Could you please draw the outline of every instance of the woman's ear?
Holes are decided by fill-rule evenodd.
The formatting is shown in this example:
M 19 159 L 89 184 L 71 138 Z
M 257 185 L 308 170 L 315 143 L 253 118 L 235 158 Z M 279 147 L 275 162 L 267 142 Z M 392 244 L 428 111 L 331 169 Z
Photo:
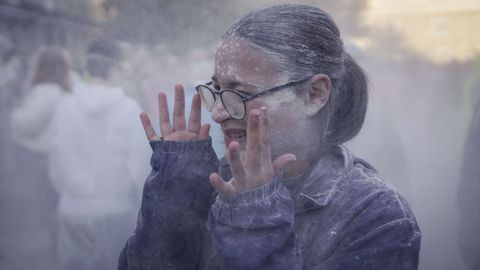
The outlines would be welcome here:
M 331 85 L 331 80 L 327 75 L 323 74 L 316 74 L 310 79 L 310 83 L 308 86 L 309 90 L 306 98 L 307 116 L 311 117 L 315 116 L 325 105 L 330 97 Z

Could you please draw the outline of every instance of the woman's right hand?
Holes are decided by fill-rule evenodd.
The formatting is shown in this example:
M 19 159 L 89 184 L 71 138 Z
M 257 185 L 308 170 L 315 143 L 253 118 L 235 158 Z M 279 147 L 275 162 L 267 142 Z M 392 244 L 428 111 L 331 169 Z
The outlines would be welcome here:
M 161 91 L 158 96 L 159 110 L 159 122 L 161 137 L 157 136 L 155 131 L 147 114 L 143 112 L 140 115 L 141 121 L 147 137 L 148 141 L 168 140 L 177 141 L 204 140 L 209 138 L 209 133 L 210 125 L 208 124 L 201 125 L 201 99 L 196 93 L 192 101 L 191 110 L 187 128 L 185 118 L 185 100 L 184 87 L 181 85 L 175 85 L 175 97 L 173 115 L 173 127 L 170 121 L 168 109 L 167 97 L 165 93 Z

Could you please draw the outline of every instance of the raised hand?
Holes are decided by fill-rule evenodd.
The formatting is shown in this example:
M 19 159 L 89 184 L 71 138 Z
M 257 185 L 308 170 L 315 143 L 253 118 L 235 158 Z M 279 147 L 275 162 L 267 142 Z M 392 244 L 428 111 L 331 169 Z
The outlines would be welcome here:
M 268 121 L 266 109 L 264 106 L 259 110 L 255 109 L 251 111 L 248 119 L 247 128 L 247 140 L 245 152 L 240 150 L 238 142 L 232 142 L 228 147 L 228 158 L 233 178 L 226 183 L 217 172 L 210 175 L 210 182 L 217 191 L 225 196 L 235 196 L 242 192 L 258 187 L 267 183 L 287 164 L 296 160 L 296 157 L 292 154 L 284 154 L 277 158 L 272 163 L 271 158 L 271 151 L 268 130 Z
M 141 122 L 148 140 L 150 141 L 165 140 L 179 141 L 198 140 L 208 139 L 210 126 L 209 124 L 201 125 L 201 102 L 200 98 L 197 94 L 193 97 L 190 114 L 187 127 L 185 119 L 185 95 L 183 85 L 175 85 L 175 96 L 173 116 L 173 125 L 171 124 L 169 115 L 167 98 L 166 94 L 162 92 L 158 95 L 159 111 L 159 117 L 161 137 L 158 136 L 155 131 L 147 114 L 143 112 L 140 114 Z

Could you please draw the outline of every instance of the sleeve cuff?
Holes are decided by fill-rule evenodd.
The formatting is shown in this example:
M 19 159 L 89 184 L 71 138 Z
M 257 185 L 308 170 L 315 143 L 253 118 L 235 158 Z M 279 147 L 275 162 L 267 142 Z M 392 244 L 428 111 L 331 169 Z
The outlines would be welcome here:
M 274 224 L 293 223 L 294 211 L 294 206 L 289 192 L 283 184 L 283 179 L 282 175 L 276 175 L 272 181 L 255 189 L 244 192 L 234 197 L 227 197 L 219 195 L 210 210 L 211 215 L 216 221 L 233 227 L 246 229 L 263 228 L 271 226 Z
M 221 194 L 218 195 L 218 200 L 222 203 L 233 205 L 243 205 L 248 204 L 252 202 L 257 202 L 268 198 L 277 191 L 283 186 L 283 175 L 279 174 L 274 177 L 273 180 L 263 185 L 247 191 L 241 193 L 233 197 L 228 197 Z
M 189 160 L 196 163 L 201 162 L 205 162 L 213 158 L 217 163 L 218 160 L 212 146 L 212 140 L 210 138 L 205 140 L 183 141 L 167 141 L 163 140 L 150 142 L 150 145 L 153 151 L 150 162 L 151 168 L 157 169 L 168 164 L 173 164 L 177 163 L 179 159 L 184 160 Z
M 165 140 L 151 141 L 150 145 L 153 151 L 172 152 L 176 152 L 180 151 L 183 152 L 198 151 L 207 150 L 212 148 L 212 141 L 210 136 L 208 139 L 204 140 L 177 141 L 169 141 Z

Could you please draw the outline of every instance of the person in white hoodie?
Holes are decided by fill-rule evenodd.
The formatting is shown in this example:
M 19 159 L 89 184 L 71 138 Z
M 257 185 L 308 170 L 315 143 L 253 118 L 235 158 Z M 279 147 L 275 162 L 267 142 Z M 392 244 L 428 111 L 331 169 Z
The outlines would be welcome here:
M 58 213 L 60 222 L 58 240 L 58 249 L 59 269 L 116 269 L 117 259 L 126 236 L 134 230 L 144 180 L 148 174 L 148 163 L 151 152 L 149 145 L 142 140 L 144 133 L 137 123 L 141 109 L 135 101 L 124 94 L 122 89 L 111 84 L 110 79 L 120 59 L 120 52 L 113 43 L 102 40 L 91 43 L 87 53 L 87 70 L 91 78 L 88 83 L 79 83 L 74 88 L 73 94 L 61 103 L 53 122 L 52 133 L 52 146 L 50 156 L 50 173 L 53 184 L 60 196 Z

